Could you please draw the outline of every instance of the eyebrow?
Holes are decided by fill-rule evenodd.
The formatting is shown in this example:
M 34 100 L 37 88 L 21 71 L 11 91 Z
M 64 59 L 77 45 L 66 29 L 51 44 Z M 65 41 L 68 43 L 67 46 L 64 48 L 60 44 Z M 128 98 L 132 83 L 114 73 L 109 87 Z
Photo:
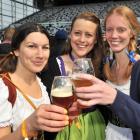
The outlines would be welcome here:
M 37 43 L 33 42 L 28 42 L 25 44 L 30 44 L 39 45 Z M 46 45 L 49 45 L 49 42 L 45 44 L 42 46 Z

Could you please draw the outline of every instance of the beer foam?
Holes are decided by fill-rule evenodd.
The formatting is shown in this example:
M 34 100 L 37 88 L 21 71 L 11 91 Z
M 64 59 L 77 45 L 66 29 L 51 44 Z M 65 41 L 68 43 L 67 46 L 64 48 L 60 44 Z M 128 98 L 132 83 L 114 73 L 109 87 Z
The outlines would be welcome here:
M 79 75 L 79 73 L 73 73 L 71 77 L 73 81 L 74 78 L 74 80 L 77 79 L 82 79 L 78 77 Z
M 68 97 L 73 95 L 72 89 L 71 85 L 70 87 L 64 87 L 52 89 L 51 94 L 52 96 L 59 97 Z

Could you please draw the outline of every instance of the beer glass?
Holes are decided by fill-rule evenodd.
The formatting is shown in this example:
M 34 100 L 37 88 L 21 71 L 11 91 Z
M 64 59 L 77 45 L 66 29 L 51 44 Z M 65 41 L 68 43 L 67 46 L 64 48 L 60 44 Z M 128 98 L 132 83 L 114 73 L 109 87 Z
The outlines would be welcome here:
M 78 58 L 80 59 L 76 59 L 75 58 L 73 67 L 72 72 L 72 79 L 75 87 L 81 87 L 88 86 L 92 85 L 92 82 L 88 80 L 80 78 L 79 80 L 78 75 L 80 73 L 84 73 L 94 75 L 94 70 L 92 62 L 90 58 Z
M 73 86 L 71 78 L 68 76 L 55 76 L 52 84 L 51 95 L 51 97 L 52 103 L 65 108 L 67 109 L 71 106 L 74 101 L 73 88 Z

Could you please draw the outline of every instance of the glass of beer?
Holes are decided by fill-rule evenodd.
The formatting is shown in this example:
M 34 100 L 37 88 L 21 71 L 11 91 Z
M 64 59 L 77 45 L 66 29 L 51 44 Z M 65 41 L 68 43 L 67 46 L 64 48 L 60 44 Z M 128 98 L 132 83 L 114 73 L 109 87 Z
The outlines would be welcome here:
M 79 74 L 83 73 L 88 74 L 94 75 L 94 68 L 92 62 L 90 58 L 78 58 L 80 59 L 76 59 L 75 58 L 73 67 L 72 72 L 72 79 L 74 86 L 74 88 L 79 87 L 84 87 L 91 86 L 93 83 L 89 80 L 83 78 L 79 78 L 78 75 Z M 79 105 L 79 110 L 82 109 L 82 111 L 85 107 L 86 109 L 86 107 L 79 104 L 78 107 Z
M 73 88 L 73 86 L 71 78 L 68 76 L 55 76 L 52 84 L 51 95 L 52 103 L 65 108 L 67 109 L 71 106 L 74 101 Z
M 94 68 L 92 62 L 90 58 L 78 58 L 80 59 L 76 59 L 75 58 L 73 67 L 72 72 L 72 78 L 74 85 L 74 87 L 83 87 L 92 85 L 92 82 L 88 80 L 80 78 L 79 80 L 78 75 L 80 73 L 82 73 L 94 75 Z

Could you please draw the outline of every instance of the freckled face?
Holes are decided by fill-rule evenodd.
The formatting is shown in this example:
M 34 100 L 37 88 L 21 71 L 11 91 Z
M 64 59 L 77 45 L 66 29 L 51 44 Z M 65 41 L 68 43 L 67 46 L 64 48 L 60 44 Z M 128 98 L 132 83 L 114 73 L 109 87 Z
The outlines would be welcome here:
M 94 23 L 90 21 L 82 19 L 77 19 L 74 24 L 70 34 L 70 41 L 72 49 L 72 53 L 78 57 L 85 57 L 93 48 L 96 41 L 96 37 L 97 25 Z
M 129 24 L 127 20 L 123 17 L 117 14 L 111 14 L 113 15 L 109 16 L 106 22 L 106 38 L 109 44 L 111 49 L 115 52 L 119 52 L 123 50 L 129 46 L 130 40 L 133 36 L 133 34 L 129 26 Z
M 43 69 L 46 64 L 47 63 L 50 52 L 49 47 L 49 41 L 46 35 L 42 33 L 38 32 L 32 32 L 34 33 L 30 33 L 21 44 L 19 49 L 15 51 L 15 54 L 18 58 L 17 69 L 20 68 L 24 70 L 29 71 L 35 73 L 39 72 Z

